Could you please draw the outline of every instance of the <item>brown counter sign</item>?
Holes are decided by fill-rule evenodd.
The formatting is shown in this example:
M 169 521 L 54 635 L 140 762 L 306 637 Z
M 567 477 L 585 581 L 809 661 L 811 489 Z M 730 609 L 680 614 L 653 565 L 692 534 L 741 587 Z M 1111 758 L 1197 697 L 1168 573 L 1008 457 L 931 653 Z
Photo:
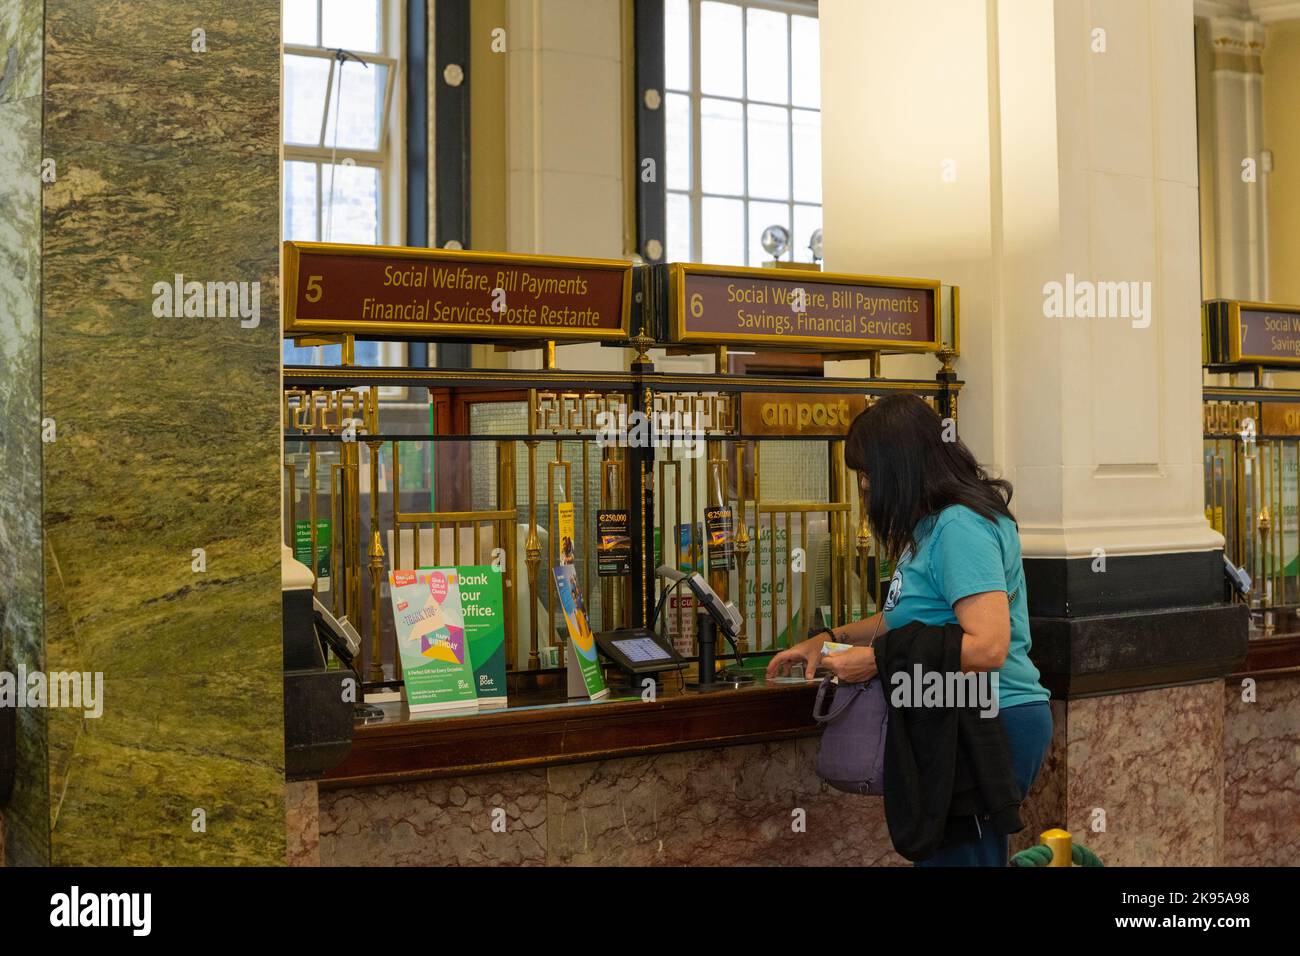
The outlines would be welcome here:
M 674 264 L 669 268 L 673 341 L 777 347 L 823 348 L 854 350 L 938 351 L 941 345 L 936 309 L 940 281 L 742 268 Z
M 854 418 L 867 408 L 866 394 L 848 393 L 746 393 L 741 396 L 741 434 L 748 436 L 812 436 L 843 437 Z
M 1260 434 L 1271 437 L 1292 436 L 1300 436 L 1300 403 L 1263 402 L 1261 408 L 1261 421 L 1258 429 Z
M 1229 349 L 1228 360 L 1232 362 L 1256 362 L 1273 365 L 1300 365 L 1300 306 L 1233 301 L 1228 304 L 1229 331 L 1227 337 Z
M 433 249 L 285 242 L 286 334 L 333 333 L 392 336 L 596 340 L 626 338 L 631 291 L 632 264 L 614 260 L 565 259 Z

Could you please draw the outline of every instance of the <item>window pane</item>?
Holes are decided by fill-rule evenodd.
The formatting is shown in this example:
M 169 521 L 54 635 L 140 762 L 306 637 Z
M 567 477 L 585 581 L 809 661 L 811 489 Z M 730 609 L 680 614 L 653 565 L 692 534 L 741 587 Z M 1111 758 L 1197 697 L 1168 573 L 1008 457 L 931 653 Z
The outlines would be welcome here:
M 382 365 L 381 352 L 382 343 L 371 341 L 355 341 L 354 346 L 354 357 L 358 366 L 375 367 Z
M 315 146 L 319 144 L 329 72 L 330 60 L 326 58 L 287 55 L 284 59 L 284 74 L 285 78 L 283 134 L 286 143 Z
M 743 96 L 742 15 L 741 8 L 732 4 L 705 0 L 700 4 L 701 87 L 703 93 L 737 97 Z
M 748 265 L 759 266 L 777 257 L 763 249 L 760 240 L 765 229 L 770 226 L 779 225 L 790 231 L 790 214 L 789 205 L 782 203 L 750 202 L 749 209 L 748 244 L 749 260 Z M 790 260 L 789 246 L 779 257 L 783 260 Z
M 679 193 L 669 193 L 667 197 L 667 229 L 665 261 L 672 262 L 691 261 L 691 204 L 689 196 Z
M 348 61 L 336 68 L 334 98 L 330 104 L 324 145 L 328 147 L 374 150 L 380 148 L 380 126 L 388 67 L 378 64 L 363 65 L 354 61 Z M 337 145 L 334 138 L 336 115 L 339 129 Z
M 820 113 L 815 111 L 793 110 L 794 199 L 818 204 L 822 201 L 821 184 L 821 146 Z
M 314 365 L 317 361 L 317 352 L 314 346 L 305 346 L 299 347 L 294 345 L 291 339 L 284 339 L 282 347 L 283 365 Z
M 710 264 L 745 265 L 744 224 L 744 203 L 740 200 L 706 197 L 702 200 L 702 261 Z
M 379 0 L 322 0 L 322 46 L 329 48 L 341 48 L 356 52 L 380 53 Z
M 818 206 L 810 206 L 796 205 L 794 211 L 794 228 L 792 244 L 795 254 L 795 261 L 806 262 L 814 261 L 809 245 L 812 234 L 816 229 L 822 228 L 822 208 Z
M 291 161 L 285 163 L 284 178 L 284 238 L 289 240 L 314 241 L 318 240 L 317 223 L 317 164 L 308 162 Z
M 701 100 L 701 144 L 702 188 L 706 193 L 741 194 L 744 186 L 743 120 L 741 104 L 732 102 L 705 98 Z
M 688 0 L 665 0 L 665 84 L 667 88 L 688 91 L 690 87 L 690 20 Z
M 379 177 L 377 168 L 355 165 L 336 165 L 324 164 L 322 187 L 322 241 L 367 244 L 378 244 Z
M 791 16 L 792 71 L 792 95 L 794 105 L 815 108 L 820 108 L 820 67 L 818 22 L 816 18 L 800 16 Z
M 785 108 L 752 105 L 748 109 L 748 187 L 750 195 L 757 198 L 789 199 L 789 147 L 788 112 Z
M 666 188 L 687 190 L 691 189 L 690 100 L 688 95 L 671 93 L 666 96 L 665 108 L 666 112 Z
M 746 69 L 748 82 L 746 96 L 750 99 L 784 104 L 789 102 L 787 15 L 758 8 L 748 8 L 747 13 L 747 52 Z
M 282 26 L 283 43 L 314 46 L 318 45 L 317 28 L 317 9 L 316 0 L 284 0 Z

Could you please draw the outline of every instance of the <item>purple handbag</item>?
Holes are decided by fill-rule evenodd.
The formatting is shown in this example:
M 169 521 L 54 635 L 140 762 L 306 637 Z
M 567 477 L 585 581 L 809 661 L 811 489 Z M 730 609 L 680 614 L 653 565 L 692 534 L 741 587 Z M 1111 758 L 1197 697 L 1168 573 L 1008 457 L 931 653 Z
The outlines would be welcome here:
M 833 677 L 822 679 L 813 708 L 813 717 L 823 728 L 816 770 L 819 777 L 838 790 L 852 794 L 881 796 L 884 792 L 884 761 L 889 710 L 881 680 L 874 678 L 865 683 L 833 684 Z M 835 687 L 829 710 L 825 709 L 828 689 Z

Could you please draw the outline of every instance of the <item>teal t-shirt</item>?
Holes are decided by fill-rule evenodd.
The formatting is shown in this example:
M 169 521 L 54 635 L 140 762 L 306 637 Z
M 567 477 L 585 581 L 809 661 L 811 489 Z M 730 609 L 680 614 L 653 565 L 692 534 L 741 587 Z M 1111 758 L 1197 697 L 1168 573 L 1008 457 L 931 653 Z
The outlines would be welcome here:
M 952 605 L 968 595 L 997 590 L 1008 593 L 1011 623 L 1010 647 L 998 678 L 1000 709 L 1050 698 L 1049 692 L 1039 683 L 1039 672 L 1029 658 L 1030 638 L 1025 582 L 1018 531 L 1013 521 L 1001 515 L 994 524 L 966 506 L 953 505 L 923 520 L 915 531 L 916 548 L 899 559 L 884 606 L 886 626 L 891 629 L 915 621 L 928 625 L 958 623 Z

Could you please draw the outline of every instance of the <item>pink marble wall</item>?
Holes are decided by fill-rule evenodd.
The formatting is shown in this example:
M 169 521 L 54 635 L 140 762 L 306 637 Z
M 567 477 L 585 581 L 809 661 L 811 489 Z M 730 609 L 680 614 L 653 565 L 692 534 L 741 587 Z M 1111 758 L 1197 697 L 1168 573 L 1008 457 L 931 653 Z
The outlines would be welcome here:
M 1069 701 L 1066 722 L 1066 828 L 1110 866 L 1208 866 L 1220 863 L 1223 843 L 1224 716 L 1221 680 L 1196 684 Z
M 761 744 L 635 757 L 525 771 L 319 792 L 319 846 L 313 851 L 309 796 L 290 801 L 291 861 L 329 865 L 906 865 L 892 850 L 880 800 L 839 794 L 815 778 L 815 737 Z M 1257 703 L 1242 704 L 1239 685 L 1219 681 L 1053 703 L 1054 737 L 1044 766 L 1022 812 L 1027 828 L 1012 839 L 1012 852 L 1037 842 L 1042 830 L 1063 826 L 1111 866 L 1294 865 L 1300 854 L 1300 677 L 1259 683 Z M 495 808 L 504 810 L 504 831 L 493 827 Z
M 320 866 L 319 797 L 317 784 L 313 782 L 295 782 L 286 784 L 286 863 L 290 866 Z
M 899 865 L 906 862 L 892 852 L 880 798 L 852 797 L 827 788 L 814 776 L 815 740 L 800 740 L 628 758 L 534 770 L 319 792 L 319 862 L 328 865 Z M 493 827 L 495 809 L 504 809 L 504 833 Z
M 892 852 L 880 798 L 844 795 L 823 784 L 814 773 L 817 739 L 787 741 L 623 759 L 553 768 L 549 773 L 548 820 L 548 863 L 563 865 L 903 865 L 907 862 Z
M 526 770 L 463 777 L 320 791 L 320 864 L 327 866 L 370 865 L 383 866 L 536 865 L 545 863 L 547 818 L 546 771 Z
M 1224 688 L 1225 773 L 1223 865 L 1295 866 L 1300 860 L 1300 676 L 1256 681 L 1253 702 L 1244 701 L 1242 681 L 1228 681 Z

